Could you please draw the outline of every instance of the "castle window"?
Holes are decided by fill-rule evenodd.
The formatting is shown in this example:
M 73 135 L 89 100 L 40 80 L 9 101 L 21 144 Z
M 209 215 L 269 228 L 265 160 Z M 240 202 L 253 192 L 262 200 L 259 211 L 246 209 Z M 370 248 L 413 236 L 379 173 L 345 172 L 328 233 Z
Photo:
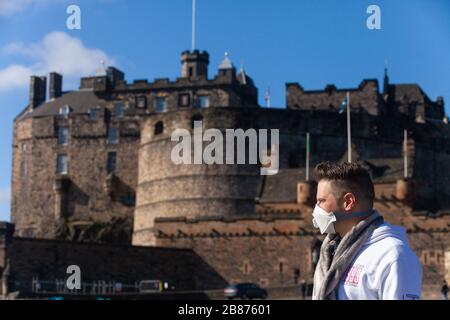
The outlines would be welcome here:
M 162 112 L 166 111 L 167 103 L 166 98 L 164 97 L 157 97 L 155 101 L 155 108 L 156 112 Z
M 20 176 L 21 178 L 25 176 L 25 161 L 22 159 L 20 162 Z
M 108 144 L 118 144 L 119 142 L 119 132 L 118 128 L 108 128 L 107 141 Z
M 115 152 L 108 152 L 107 157 L 107 173 L 112 173 L 116 171 L 117 157 L 117 153 Z
M 67 174 L 68 172 L 68 158 L 66 154 L 59 154 L 57 158 L 57 173 L 60 174 Z
M 97 121 L 98 115 L 98 109 L 96 108 L 90 108 L 89 111 L 89 120 L 93 121 Z
M 115 106 L 114 113 L 116 117 L 121 118 L 124 116 L 124 104 L 121 102 L 119 102 L 115 104 Z
M 164 125 L 162 121 L 160 121 L 155 124 L 154 133 L 154 135 L 158 135 L 163 133 L 164 129 Z
M 189 67 L 188 69 L 189 77 L 193 77 L 193 67 Z
M 182 107 L 186 107 L 190 105 L 190 95 L 188 94 L 180 94 L 179 97 L 179 105 Z
M 210 106 L 209 101 L 209 96 L 203 95 L 205 96 L 199 96 L 199 104 L 201 108 L 206 108 Z
M 284 266 L 283 262 L 279 262 L 279 273 L 282 274 L 284 273 Z
M 66 105 L 62 106 L 59 110 L 59 116 L 63 118 L 67 118 L 69 116 L 70 112 L 70 106 Z
M 136 102 L 137 108 L 146 108 L 147 104 L 146 96 L 139 96 L 141 97 L 137 97 Z
M 68 141 L 68 128 L 66 127 L 62 127 L 58 129 L 58 145 L 66 145 Z

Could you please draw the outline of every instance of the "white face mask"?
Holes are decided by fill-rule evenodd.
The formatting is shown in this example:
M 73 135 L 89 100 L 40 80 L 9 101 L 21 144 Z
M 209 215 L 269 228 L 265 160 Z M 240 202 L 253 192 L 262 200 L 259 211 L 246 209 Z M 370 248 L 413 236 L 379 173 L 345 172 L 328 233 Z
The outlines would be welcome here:
M 326 233 L 329 234 L 333 234 L 335 233 L 334 222 L 337 221 L 335 214 L 332 212 L 328 212 L 324 210 L 316 204 L 316 205 L 313 211 L 313 224 L 315 228 L 319 228 L 321 233 L 322 234 Z
M 316 204 L 316 205 L 313 211 L 313 223 L 314 227 L 319 228 L 321 233 L 322 234 L 326 233 L 328 234 L 332 234 L 336 233 L 334 225 L 335 222 L 351 218 L 358 217 L 363 217 L 368 216 L 373 212 L 349 212 L 344 214 L 340 214 L 336 215 L 336 214 L 332 212 L 328 212 L 323 209 Z

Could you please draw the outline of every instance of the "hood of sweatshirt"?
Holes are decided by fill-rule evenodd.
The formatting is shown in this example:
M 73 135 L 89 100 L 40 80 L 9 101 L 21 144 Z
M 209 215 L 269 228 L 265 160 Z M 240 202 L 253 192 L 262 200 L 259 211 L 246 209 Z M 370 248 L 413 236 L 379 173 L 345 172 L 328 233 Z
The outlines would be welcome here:
M 408 243 L 408 240 L 405 228 L 400 226 L 395 226 L 390 224 L 386 222 L 382 223 L 379 227 L 375 229 L 369 237 L 365 245 L 367 245 L 375 243 L 388 237 L 395 238 L 404 242 Z

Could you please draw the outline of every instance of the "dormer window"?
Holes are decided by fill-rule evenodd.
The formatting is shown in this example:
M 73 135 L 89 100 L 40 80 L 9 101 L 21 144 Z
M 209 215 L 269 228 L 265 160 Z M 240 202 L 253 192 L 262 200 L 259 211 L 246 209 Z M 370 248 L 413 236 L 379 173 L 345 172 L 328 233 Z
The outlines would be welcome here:
M 71 109 L 70 111 L 70 107 L 69 105 L 65 105 L 61 107 L 60 106 L 59 112 L 59 116 L 63 118 L 67 118 L 69 116 Z

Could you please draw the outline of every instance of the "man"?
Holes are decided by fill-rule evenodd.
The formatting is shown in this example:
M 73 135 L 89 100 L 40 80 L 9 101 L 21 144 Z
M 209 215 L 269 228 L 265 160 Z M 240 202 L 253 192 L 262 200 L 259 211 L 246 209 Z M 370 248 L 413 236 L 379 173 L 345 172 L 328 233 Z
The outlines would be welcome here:
M 325 162 L 316 166 L 315 170 L 318 183 L 316 198 L 317 202 L 313 214 L 313 220 L 314 226 L 320 229 L 321 233 L 327 235 L 321 246 L 319 260 L 315 270 L 314 279 L 313 300 L 386 299 L 394 299 L 407 300 L 420 299 L 422 270 L 419 260 L 408 244 L 405 228 L 388 224 L 373 207 L 374 197 L 374 187 L 368 171 L 360 165 L 352 163 L 337 163 Z

